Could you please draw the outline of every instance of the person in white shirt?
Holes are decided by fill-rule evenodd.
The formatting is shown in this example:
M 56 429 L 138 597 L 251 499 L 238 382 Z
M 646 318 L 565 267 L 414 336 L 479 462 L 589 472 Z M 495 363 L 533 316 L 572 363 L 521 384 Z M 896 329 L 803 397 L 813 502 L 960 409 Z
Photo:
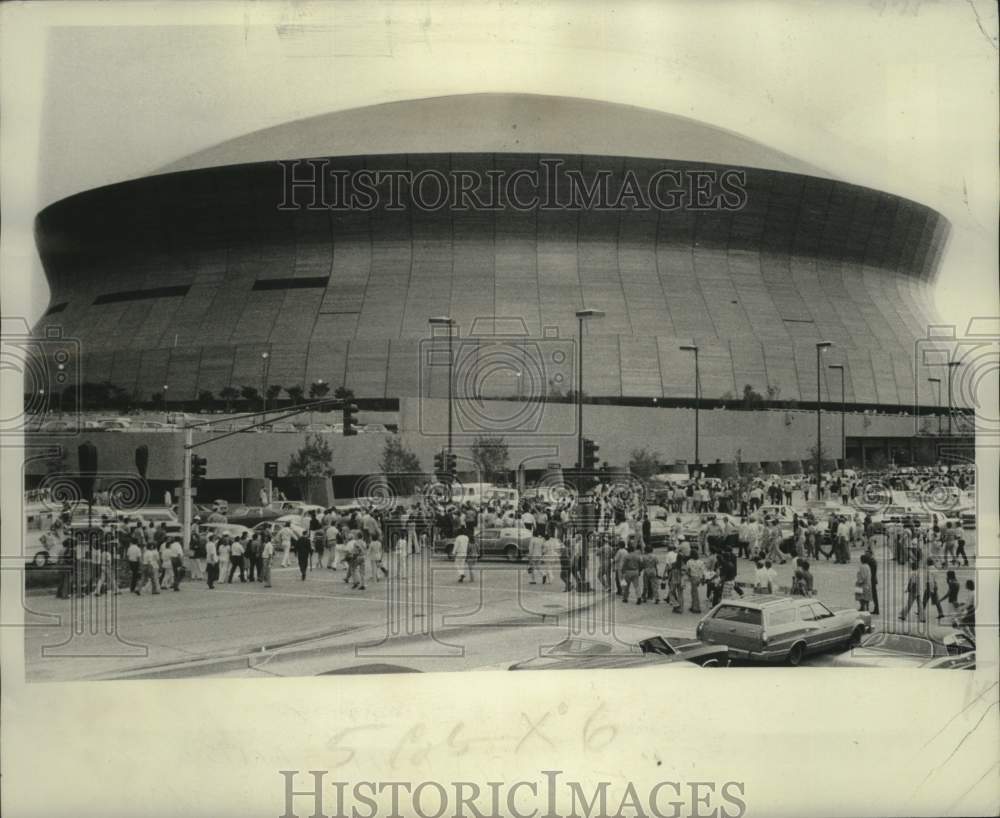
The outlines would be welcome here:
M 265 588 L 271 588 L 271 567 L 275 552 L 273 543 L 270 537 L 265 536 L 265 541 L 261 553 L 261 565 Z
M 463 582 L 465 578 L 467 569 L 467 559 L 469 539 L 463 528 L 454 540 L 453 553 L 456 565 L 456 570 L 458 574 L 458 582 Z
M 395 549 L 391 552 L 391 567 L 392 575 L 400 580 L 406 580 L 408 576 L 409 542 L 408 532 L 402 531 L 398 536 Z
M 159 552 L 153 543 L 149 542 L 143 554 L 143 584 L 140 592 L 145 589 L 147 584 L 151 586 L 153 595 L 158 595 L 160 592 L 159 580 L 160 562 Z
M 179 539 L 173 539 L 168 546 L 168 555 L 173 571 L 173 579 L 172 588 L 175 592 L 180 590 L 180 585 L 183 575 L 183 555 L 184 557 L 183 547 Z
M 244 559 L 245 548 L 242 540 L 238 538 L 232 542 L 230 553 L 230 568 L 227 580 L 227 584 L 231 584 L 235 573 L 238 568 L 240 576 L 240 582 L 246 582 Z
M 130 592 L 139 595 L 138 587 L 141 579 L 142 567 L 142 549 L 134 540 L 128 547 L 126 551 L 126 557 L 130 572 Z
M 536 584 L 536 579 L 542 572 L 542 563 L 545 539 L 538 534 L 534 534 L 530 540 L 528 554 L 528 570 L 530 578 L 530 584 Z
M 293 538 L 293 534 L 290 525 L 287 521 L 277 532 L 275 536 L 278 544 L 282 551 L 282 558 L 281 567 L 285 568 L 289 566 L 291 557 L 291 550 Z
M 209 589 L 214 589 L 214 584 L 219 578 L 219 558 L 217 541 L 214 535 L 209 535 L 206 541 L 205 548 L 205 558 L 206 568 L 205 572 L 207 585 Z
M 542 579 L 543 585 L 554 580 L 554 578 L 559 576 L 561 571 L 560 561 L 560 557 L 562 546 L 560 539 L 553 533 L 544 543 L 542 555 Z
M 521 516 L 521 521 L 522 525 L 529 533 L 533 533 L 535 524 L 535 519 L 533 514 L 529 511 L 525 511 Z

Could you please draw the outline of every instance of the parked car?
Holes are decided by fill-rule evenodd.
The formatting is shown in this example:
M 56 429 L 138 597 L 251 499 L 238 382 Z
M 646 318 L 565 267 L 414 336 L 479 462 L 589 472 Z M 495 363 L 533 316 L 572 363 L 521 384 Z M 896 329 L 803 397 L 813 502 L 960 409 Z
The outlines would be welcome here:
M 278 529 L 284 527 L 286 522 L 290 522 L 292 532 L 295 537 L 299 537 L 308 529 L 301 524 L 300 518 L 292 519 L 279 518 L 275 520 L 269 520 L 258 523 L 251 528 L 253 532 L 262 534 L 266 533 L 274 537 Z
M 305 431 L 309 433 L 313 433 L 328 434 L 334 431 L 332 426 L 322 423 L 310 423 L 305 427 Z
M 525 529 L 520 527 L 505 527 L 501 528 L 487 528 L 481 531 L 476 535 L 481 557 L 493 557 L 502 556 L 510 562 L 516 562 L 524 558 L 527 554 L 532 534 Z M 437 549 L 444 551 L 451 560 L 453 556 L 454 538 L 443 538 L 438 540 Z
M 300 431 L 294 424 L 287 422 L 278 422 L 271 424 L 267 427 L 267 431 L 278 433 L 297 433 Z
M 813 597 L 769 595 L 751 595 L 736 599 L 728 599 L 713 608 L 697 625 L 696 636 L 706 642 L 726 645 L 734 658 L 766 662 L 786 661 L 793 666 L 798 665 L 806 655 L 834 648 L 846 648 L 859 643 L 865 634 L 871 630 L 871 614 L 853 609 L 834 610 Z
M 267 520 L 273 520 L 282 515 L 283 513 L 269 507 L 248 506 L 231 510 L 226 516 L 228 522 L 247 526 L 252 528 L 258 523 Z
M 926 635 L 890 632 L 879 632 L 870 634 L 851 650 L 834 659 L 833 665 L 841 667 L 926 667 L 974 669 L 976 644 L 971 633 L 949 628 L 936 628 Z M 943 658 L 967 657 L 971 654 L 971 665 L 968 661 L 959 664 L 937 663 Z
M 389 431 L 384 424 L 374 423 L 366 424 L 360 427 L 358 431 L 365 433 L 386 433 Z
M 631 643 L 591 638 L 570 637 L 547 649 L 540 655 L 510 665 L 509 670 L 618 669 L 660 667 L 671 664 L 706 667 L 726 666 L 730 663 L 726 646 L 709 645 L 698 640 L 684 639 L 655 635 Z
M 197 526 L 197 530 L 201 533 L 206 534 L 214 534 L 217 536 L 227 535 L 234 539 L 239 537 L 246 533 L 251 533 L 251 529 L 246 526 L 232 523 L 202 523 Z

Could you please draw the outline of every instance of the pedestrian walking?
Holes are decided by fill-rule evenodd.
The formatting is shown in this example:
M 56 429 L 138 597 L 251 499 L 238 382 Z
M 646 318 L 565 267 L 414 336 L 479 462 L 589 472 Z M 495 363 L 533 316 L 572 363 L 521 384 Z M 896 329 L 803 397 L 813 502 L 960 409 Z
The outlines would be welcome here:
M 126 551 L 126 559 L 128 564 L 130 577 L 129 592 L 139 595 L 139 585 L 141 580 L 142 570 L 142 550 L 138 544 L 134 541 L 131 542 Z
M 854 594 L 859 606 L 858 611 L 867 611 L 872 600 L 872 577 L 867 555 L 862 554 L 859 567 L 856 573 L 855 589 Z
M 906 621 L 908 617 L 910 609 L 916 604 L 919 621 L 924 622 L 925 618 L 923 609 L 921 605 L 920 596 L 919 564 L 915 562 L 910 564 L 910 573 L 908 577 L 906 588 L 906 602 L 899 615 L 900 621 Z
M 692 547 L 691 557 L 687 562 L 685 566 L 685 572 L 689 580 L 691 599 L 690 613 L 701 613 L 699 587 L 703 580 L 705 568 L 704 564 L 700 558 L 698 549 Z
M 295 540 L 294 546 L 302 581 L 305 581 L 310 564 L 310 558 L 312 551 L 312 547 L 310 535 L 308 531 L 303 531 Z
M 140 592 L 145 590 L 148 584 L 151 588 L 151 593 L 157 596 L 160 592 L 159 578 L 160 570 L 160 556 L 155 542 L 149 541 L 143 555 L 143 582 Z
M 239 571 L 239 579 L 241 583 L 246 583 L 246 573 L 244 559 L 245 547 L 242 538 L 237 538 L 232 543 L 230 547 L 230 566 L 227 580 L 227 584 L 231 584 L 234 576 L 237 570 Z
M 921 604 L 924 610 L 928 610 L 928 602 L 933 603 L 938 611 L 937 620 L 943 619 L 945 615 L 941 604 L 937 579 L 932 570 L 934 566 L 933 560 L 928 560 L 927 565 L 927 570 Z
M 468 568 L 467 563 L 467 558 L 469 543 L 469 538 L 463 528 L 455 538 L 453 548 L 453 556 L 455 561 L 459 584 L 464 582 Z
M 475 582 L 474 572 L 474 568 L 479 559 L 480 551 L 477 539 L 475 536 L 470 538 L 466 556 L 466 565 L 469 582 Z
M 220 576 L 220 566 L 217 540 L 213 535 L 209 535 L 205 541 L 205 577 L 208 589 L 213 589 Z
M 273 543 L 270 537 L 265 535 L 265 537 L 261 552 L 261 568 L 264 587 L 268 588 L 272 587 L 271 578 L 272 564 L 275 552 Z
M 628 603 L 631 590 L 634 586 L 637 605 L 641 603 L 642 589 L 640 580 L 643 565 L 642 556 L 637 550 L 634 545 L 630 544 L 627 549 L 622 565 L 623 594 L 622 599 L 624 603 Z
M 652 600 L 655 604 L 660 604 L 659 589 L 659 568 L 657 560 L 653 552 L 652 546 L 646 545 L 642 563 L 643 567 L 643 590 L 642 601 L 648 602 Z
M 544 551 L 545 541 L 541 534 L 536 532 L 531 538 L 529 542 L 528 555 L 528 566 L 529 584 L 536 584 L 537 578 L 542 574 L 542 560 Z

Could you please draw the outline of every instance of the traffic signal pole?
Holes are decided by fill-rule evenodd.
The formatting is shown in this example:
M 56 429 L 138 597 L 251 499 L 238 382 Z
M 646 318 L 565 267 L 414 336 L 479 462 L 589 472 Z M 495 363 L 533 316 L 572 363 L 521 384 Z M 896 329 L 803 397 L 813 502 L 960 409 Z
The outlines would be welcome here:
M 182 456 L 183 460 L 182 514 L 182 543 L 185 555 L 190 547 L 192 515 L 192 490 L 191 459 L 193 448 L 193 429 L 189 426 L 185 426 L 185 437 Z

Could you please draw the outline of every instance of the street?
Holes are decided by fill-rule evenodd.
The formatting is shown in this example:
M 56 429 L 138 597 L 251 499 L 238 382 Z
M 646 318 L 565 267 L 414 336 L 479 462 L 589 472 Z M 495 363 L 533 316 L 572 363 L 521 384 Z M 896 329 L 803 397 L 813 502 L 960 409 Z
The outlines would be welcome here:
M 121 594 L 63 600 L 44 590 L 30 592 L 27 601 L 26 674 L 31 681 L 112 678 L 156 678 L 196 676 L 312 675 L 355 668 L 430 671 L 498 669 L 528 658 L 569 636 L 604 639 L 614 634 L 622 644 L 635 644 L 634 634 L 693 637 L 700 614 L 677 613 L 664 603 L 624 604 L 615 594 L 564 592 L 557 576 L 547 584 L 531 584 L 525 563 L 481 562 L 472 582 L 458 583 L 455 564 L 440 556 L 429 558 L 409 560 L 407 580 L 370 582 L 362 592 L 345 584 L 343 571 L 314 568 L 303 582 L 296 567 L 273 569 L 273 588 L 257 583 L 220 583 L 211 591 L 203 581 L 184 580 L 180 591 L 135 597 L 125 588 Z M 875 630 L 919 629 L 915 610 L 906 624 L 898 621 L 908 569 L 878 555 L 880 615 L 871 617 Z M 817 598 L 832 607 L 857 607 L 853 597 L 858 551 L 847 566 L 820 560 L 813 565 Z M 752 586 L 754 563 L 740 558 L 738 581 Z M 779 589 L 791 585 L 792 563 L 776 566 Z M 830 654 L 807 657 L 804 665 L 825 666 L 832 660 Z M 975 576 L 973 566 L 955 569 L 960 583 Z M 970 556 L 975 554 L 974 533 L 969 532 Z M 934 569 L 943 585 L 944 569 Z M 711 609 L 703 597 L 702 612 Z M 931 607 L 930 624 L 937 620 Z

